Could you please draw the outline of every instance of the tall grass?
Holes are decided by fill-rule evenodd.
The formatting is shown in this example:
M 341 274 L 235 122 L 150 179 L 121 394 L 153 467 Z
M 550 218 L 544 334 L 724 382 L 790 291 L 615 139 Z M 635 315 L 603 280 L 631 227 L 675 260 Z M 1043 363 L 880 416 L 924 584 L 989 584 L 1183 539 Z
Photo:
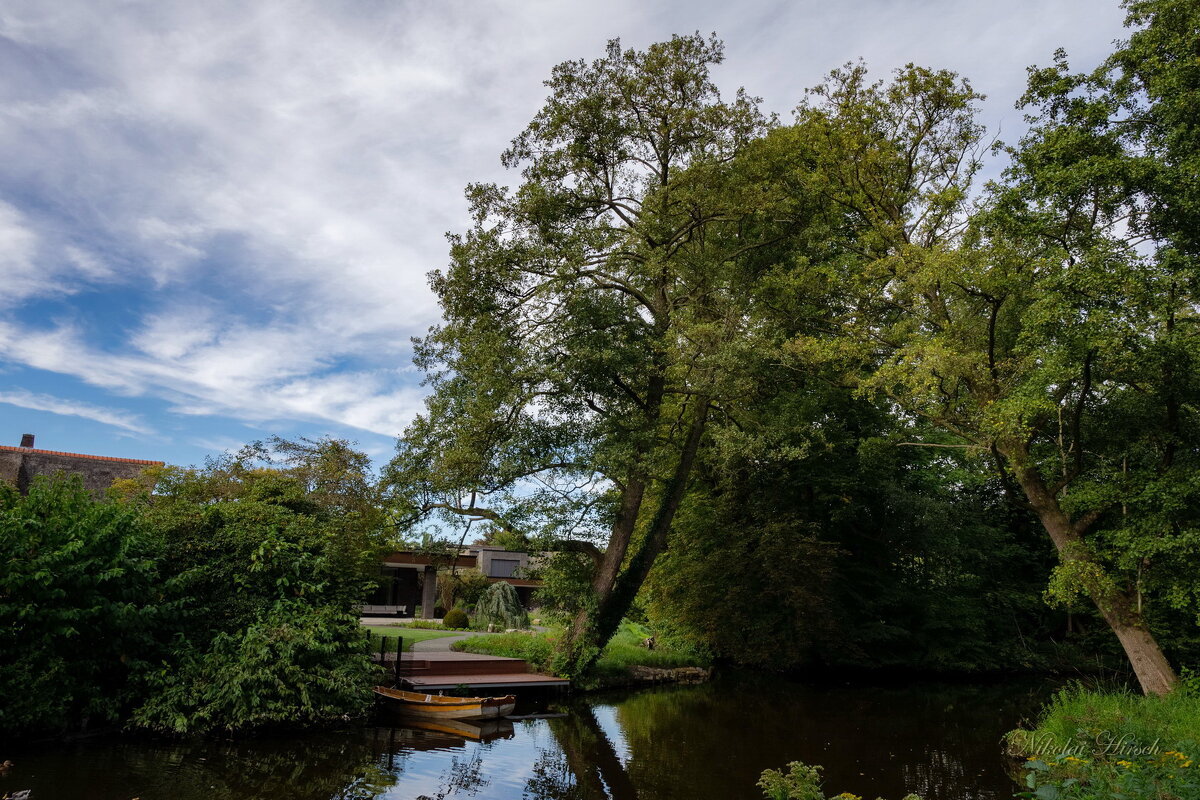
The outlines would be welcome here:
M 1147 697 L 1127 692 L 1096 692 L 1077 686 L 1061 691 L 1044 709 L 1035 729 L 1011 732 L 1007 738 L 1011 754 L 1025 756 L 1026 797 L 1090 800 L 1117 798 L 1144 800 L 1200 800 L 1200 690 L 1191 682 L 1166 697 Z
M 1127 738 L 1149 745 L 1156 741 L 1169 744 L 1179 744 L 1200 739 L 1200 693 L 1187 689 L 1161 697 L 1149 697 L 1127 691 L 1101 693 L 1075 687 L 1059 692 L 1043 710 L 1037 732 L 1062 741 L 1081 738 L 1096 743 L 1097 737 L 1106 738 L 1106 734 Z

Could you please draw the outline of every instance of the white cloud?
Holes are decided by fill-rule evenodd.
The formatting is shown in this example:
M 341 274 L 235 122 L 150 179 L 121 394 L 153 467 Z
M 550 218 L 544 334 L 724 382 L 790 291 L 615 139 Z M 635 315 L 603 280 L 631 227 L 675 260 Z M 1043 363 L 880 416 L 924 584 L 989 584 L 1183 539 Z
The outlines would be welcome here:
M 0 323 L 0 352 L 29 367 L 72 376 L 113 393 L 134 396 L 155 396 L 168 400 L 176 413 L 187 415 L 222 415 L 253 422 L 300 420 L 337 423 L 387 436 L 396 436 L 421 407 L 423 394 L 416 386 L 405 386 L 397 370 L 364 370 L 315 373 L 320 360 L 315 350 L 294 347 L 299 338 L 289 331 L 234 329 L 218 335 L 189 339 L 186 333 L 171 338 L 176 329 L 171 322 L 162 322 L 139 334 L 149 352 L 114 355 L 96 351 L 70 326 L 35 332 Z M 158 347 L 153 346 L 153 331 L 165 332 Z
M 133 433 L 148 434 L 154 432 L 139 417 L 120 410 L 100 407 L 84 402 L 54 397 L 49 395 L 32 393 L 22 390 L 0 392 L 0 403 L 61 415 L 76 416 L 119 428 Z
M 46 290 L 46 275 L 40 272 L 35 260 L 38 238 L 26 225 L 22 214 L 11 205 L 0 201 L 0 285 L 4 286 L 0 294 L 0 304 L 12 304 Z
M 1093 64 L 1120 30 L 1117 2 L 1014 0 L 1003 7 L 961 0 L 829 2 L 613 2 L 589 4 L 512 0 L 483 4 L 454 0 L 435 4 L 278 0 L 264 2 L 140 0 L 113 5 L 74 0 L 13 0 L 0 13 L 0 169 L 0 361 L 70 375 L 113 394 L 161 398 L 183 415 L 214 414 L 252 422 L 291 419 L 342 424 L 385 435 L 396 434 L 420 405 L 421 391 L 407 372 L 410 336 L 421 334 L 439 316 L 424 275 L 447 261 L 443 233 L 466 225 L 462 186 L 473 180 L 517 181 L 499 167 L 498 154 L 541 105 L 550 68 L 563 59 L 597 57 L 610 36 L 640 47 L 678 32 L 717 31 L 729 45 L 717 79 L 728 92 L 743 84 L 783 116 L 828 69 L 862 54 L 879 73 L 910 60 L 962 70 L 991 96 L 988 120 L 1018 127 L 1020 114 L 1011 110 L 1029 62 L 1045 62 L 1060 43 Z M 9 312 L 31 297 L 69 298 L 61 315 L 32 324 Z M 96 286 L 104 288 L 105 315 L 88 305 Z

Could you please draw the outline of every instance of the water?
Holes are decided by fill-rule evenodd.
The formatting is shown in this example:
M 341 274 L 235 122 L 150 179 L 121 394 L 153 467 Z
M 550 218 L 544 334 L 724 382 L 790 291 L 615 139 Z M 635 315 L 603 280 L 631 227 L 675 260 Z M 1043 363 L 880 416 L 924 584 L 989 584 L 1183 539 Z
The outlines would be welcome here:
M 679 686 L 586 697 L 550 709 L 567 712 L 563 718 L 516 721 L 475 732 L 485 740 L 472 740 L 455 733 L 383 726 L 283 738 L 179 743 L 116 740 L 2 753 L 16 765 L 0 782 L 0 794 L 32 787 L 34 800 L 328 800 L 479 798 L 483 800 L 670 800 L 723 800 L 762 797 L 755 785 L 761 771 L 796 760 L 825 765 L 826 790 L 895 800 L 912 791 L 926 800 L 1008 800 L 1016 789 L 1007 775 L 1000 736 L 1034 713 L 1048 695 L 1048 687 L 1017 684 L 978 686 L 923 683 L 900 687 L 816 686 L 742 675 L 698 686 Z

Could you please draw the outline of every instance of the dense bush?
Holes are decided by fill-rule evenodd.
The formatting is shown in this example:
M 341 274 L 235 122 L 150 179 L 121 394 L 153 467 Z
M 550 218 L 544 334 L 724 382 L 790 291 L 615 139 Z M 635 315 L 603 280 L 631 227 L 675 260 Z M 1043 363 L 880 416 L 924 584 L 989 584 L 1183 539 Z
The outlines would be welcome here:
M 148 700 L 134 715 L 133 724 L 163 731 L 192 732 L 220 729 L 231 731 L 288 723 L 309 724 L 359 711 L 367 705 L 375 673 L 353 610 L 373 586 L 374 551 L 370 541 L 372 519 L 357 495 L 330 491 L 331 481 L 311 476 L 309 461 L 299 469 L 264 468 L 258 461 L 262 454 L 252 451 L 211 463 L 202 470 L 169 469 L 159 476 L 158 491 L 152 502 L 145 498 L 145 517 L 166 541 L 165 564 L 175 575 L 183 603 L 182 625 L 166 658 L 150 677 Z M 320 464 L 325 471 L 342 476 L 349 467 L 337 460 Z
M 129 721 L 133 726 L 168 732 L 240 731 L 268 725 L 311 724 L 365 710 L 375 675 L 354 609 L 372 587 L 377 564 L 378 505 L 363 474 L 367 460 L 336 441 L 275 444 L 285 463 L 271 463 L 264 448 L 251 448 L 196 469 L 167 468 L 153 472 L 154 493 L 135 481 L 124 481 L 107 500 L 95 500 L 77 479 L 39 480 L 26 498 L 0 485 L 0 715 L 0 731 L 7 735 Z
M 466 614 L 462 609 L 455 608 L 447 612 L 443 620 L 444 627 L 451 629 L 465 629 L 469 627 L 469 620 Z
M 1049 644 L 1062 613 L 1046 608 L 1042 595 L 1053 556 L 1026 516 L 1007 507 L 1000 484 L 961 459 L 934 449 L 895 447 L 885 438 L 892 423 L 879 408 L 824 387 L 763 413 L 804 458 L 764 460 L 751 448 L 729 463 L 706 465 L 707 482 L 696 481 L 676 517 L 671 545 L 659 558 L 642 592 L 651 626 L 667 641 L 686 643 L 737 664 L 778 669 L 810 667 L 886 669 L 898 668 L 953 672 L 1044 668 L 1055 654 Z M 812 405 L 825 415 L 818 443 L 810 442 Z
M 158 570 L 163 544 L 148 528 L 137 510 L 112 502 L 95 502 L 78 477 L 35 480 L 26 498 L 0 483 L 0 644 L 0 732 L 11 734 L 21 730 L 50 732 L 72 726 L 117 722 L 136 697 L 135 684 L 138 674 L 159 654 L 161 632 L 174 624 L 175 604 L 165 595 L 173 590 Z
M 302 601 L 281 602 L 244 628 L 217 634 L 205 648 L 196 648 L 181 637 L 171 660 L 149 677 L 150 697 L 136 712 L 132 721 L 138 726 L 166 732 L 182 733 L 217 729 L 236 730 L 283 724 L 320 724 L 365 707 L 369 702 L 375 669 L 363 651 L 363 641 L 356 616 L 327 606 L 312 606 Z

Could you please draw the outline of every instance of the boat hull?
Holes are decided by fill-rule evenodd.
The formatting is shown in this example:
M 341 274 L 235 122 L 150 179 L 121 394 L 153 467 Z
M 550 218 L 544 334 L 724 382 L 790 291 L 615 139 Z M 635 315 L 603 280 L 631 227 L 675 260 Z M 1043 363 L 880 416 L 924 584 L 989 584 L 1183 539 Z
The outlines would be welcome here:
M 385 707 L 401 715 L 418 719 L 437 720 L 483 720 L 500 718 L 509 714 L 515 709 L 516 699 L 513 695 L 498 697 L 448 697 L 411 692 L 383 687 L 375 687 L 375 694 L 383 703 Z

